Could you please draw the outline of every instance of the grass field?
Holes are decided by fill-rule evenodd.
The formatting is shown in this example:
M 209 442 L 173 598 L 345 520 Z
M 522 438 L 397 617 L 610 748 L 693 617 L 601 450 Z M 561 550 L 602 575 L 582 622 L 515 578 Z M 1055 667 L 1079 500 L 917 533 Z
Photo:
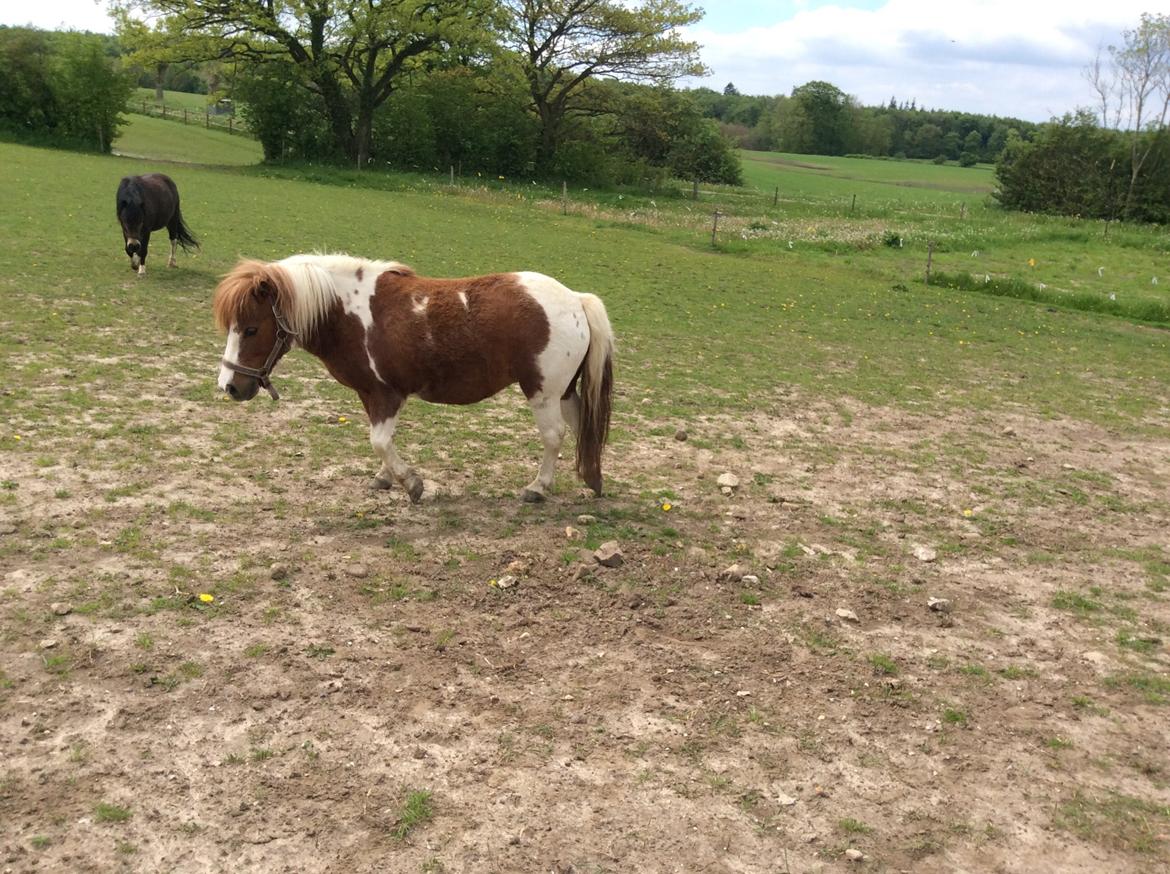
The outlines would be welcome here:
M 201 128 L 197 125 L 185 125 L 180 122 L 131 114 L 114 147 L 115 153 L 127 157 L 169 162 L 243 166 L 257 163 L 263 158 L 260 143 L 249 137 Z
M 927 241 L 936 241 L 935 266 L 1102 294 L 1162 297 L 1150 278 L 1167 257 L 1164 231 L 1001 214 L 984 204 L 988 171 L 885 162 L 753 157 L 747 189 L 705 189 L 698 204 L 674 192 L 572 192 L 516 180 L 461 180 L 235 166 L 222 139 L 169 122 L 183 141 L 136 118 L 117 148 L 156 160 L 84 156 L 1 144 L 0 366 L 0 817 L 13 825 L 0 844 L 16 869 L 199 870 L 390 870 L 676 871 L 847 870 L 1163 870 L 1170 859 L 1169 723 L 1170 543 L 1167 331 L 1131 320 L 922 283 Z M 315 249 L 398 259 L 434 276 L 534 268 L 603 298 L 618 336 L 617 402 L 604 499 L 585 497 L 562 464 L 557 498 L 536 508 L 514 498 L 537 466 L 536 430 L 516 393 L 467 409 L 408 403 L 396 441 L 427 478 L 424 502 L 363 489 L 375 469 L 358 400 L 300 350 L 279 364 L 280 403 L 227 404 L 214 391 L 223 342 L 210 325 L 210 291 L 238 256 L 273 258 Z M 123 253 L 111 202 L 120 176 L 154 169 L 174 176 L 202 251 L 136 279 Z M 601 570 L 581 551 L 619 540 L 626 564 Z M 709 225 L 714 207 L 725 213 L 714 248 Z M 740 480 L 728 496 L 716 482 L 727 471 Z
M 186 108 L 189 112 L 197 112 L 201 114 L 205 111 L 208 105 L 208 95 L 164 90 L 161 105 L 181 111 Z M 140 87 L 135 89 L 131 99 L 132 104 L 136 103 L 140 105 L 144 102 L 148 104 L 161 104 L 156 98 L 154 89 Z

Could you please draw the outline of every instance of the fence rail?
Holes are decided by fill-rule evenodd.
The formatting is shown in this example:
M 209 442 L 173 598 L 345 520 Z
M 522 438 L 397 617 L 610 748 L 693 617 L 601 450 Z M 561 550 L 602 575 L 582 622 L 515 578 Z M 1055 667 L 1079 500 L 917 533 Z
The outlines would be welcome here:
M 214 113 L 208 108 L 202 111 L 183 107 L 168 106 L 167 104 L 140 100 L 131 100 L 127 107 L 127 111 L 134 113 L 190 125 L 196 125 L 211 129 L 225 131 L 230 135 L 238 135 L 253 137 L 252 132 L 232 115 L 222 115 Z

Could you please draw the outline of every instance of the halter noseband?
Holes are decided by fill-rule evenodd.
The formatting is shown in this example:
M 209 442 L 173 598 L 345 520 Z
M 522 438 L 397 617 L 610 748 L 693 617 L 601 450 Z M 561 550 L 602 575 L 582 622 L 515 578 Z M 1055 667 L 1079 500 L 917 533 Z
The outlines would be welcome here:
M 235 372 L 248 376 L 256 378 L 261 386 L 269 393 L 273 400 L 279 400 L 279 395 L 269 379 L 270 374 L 278 358 L 291 348 L 291 341 L 298 336 L 287 324 L 274 299 L 271 307 L 277 326 L 277 330 L 274 345 L 268 356 L 264 365 L 258 369 L 245 366 L 225 359 L 221 359 L 223 365 Z

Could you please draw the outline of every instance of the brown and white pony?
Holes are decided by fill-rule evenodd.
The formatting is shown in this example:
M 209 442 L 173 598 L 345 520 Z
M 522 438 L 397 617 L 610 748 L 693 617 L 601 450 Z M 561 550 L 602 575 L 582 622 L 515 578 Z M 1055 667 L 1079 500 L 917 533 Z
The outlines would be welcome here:
M 601 454 L 608 437 L 611 411 L 613 336 L 605 307 L 597 296 L 572 291 L 554 279 L 532 271 L 453 279 L 424 278 L 403 264 L 337 255 L 295 255 L 278 262 L 243 260 L 219 283 L 212 302 L 216 323 L 227 335 L 218 386 L 239 402 L 253 398 L 262 386 L 277 398 L 268 377 L 279 358 L 295 344 L 321 359 L 333 378 L 357 392 L 369 416 L 371 444 L 383 462 L 374 484 L 385 489 L 396 479 L 416 503 L 421 497 L 424 481 L 397 453 L 393 441 L 397 415 L 411 394 L 433 403 L 470 405 L 518 382 L 534 414 L 545 452 L 537 477 L 521 492 L 524 501 L 542 501 L 552 488 L 555 464 L 567 425 L 577 434 L 576 470 L 597 495 L 602 493 Z

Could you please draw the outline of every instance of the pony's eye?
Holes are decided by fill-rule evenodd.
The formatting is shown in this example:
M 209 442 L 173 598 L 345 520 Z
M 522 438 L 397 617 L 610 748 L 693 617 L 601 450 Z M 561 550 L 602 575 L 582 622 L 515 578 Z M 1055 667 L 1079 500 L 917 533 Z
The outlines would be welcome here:
M 257 332 L 257 327 L 248 327 L 244 330 L 243 334 L 245 337 L 249 337 L 254 336 Z

